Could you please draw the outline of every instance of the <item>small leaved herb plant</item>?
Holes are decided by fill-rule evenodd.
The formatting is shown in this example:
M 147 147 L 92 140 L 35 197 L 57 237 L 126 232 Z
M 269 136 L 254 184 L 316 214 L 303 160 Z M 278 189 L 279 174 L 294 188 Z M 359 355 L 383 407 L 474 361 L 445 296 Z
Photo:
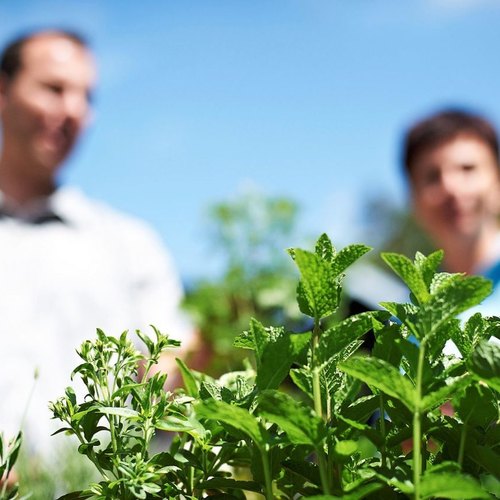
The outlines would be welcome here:
M 288 251 L 301 273 L 296 296 L 301 312 L 311 318 L 312 330 L 298 333 L 252 321 L 248 330 L 235 338 L 234 346 L 252 351 L 254 362 L 243 371 L 228 373 L 216 380 L 190 369 L 179 359 L 178 364 L 184 380 L 184 389 L 169 394 L 163 389 L 167 375 L 149 373 L 164 351 L 179 344 L 155 329 L 153 339 L 139 332 L 146 354 L 139 353 L 125 333 L 118 339 L 98 331 L 97 340 L 84 342 L 79 352 L 83 362 L 72 373 L 83 380 L 87 394 L 80 400 L 72 389 L 51 405 L 54 417 L 64 422 L 60 431 L 77 436 L 80 452 L 90 459 L 102 476 L 100 482 L 62 497 L 68 499 L 198 499 L 203 498 L 236 499 L 252 498 L 281 499 L 443 498 L 488 499 L 499 489 L 500 465 L 499 393 L 500 389 L 500 346 L 486 341 L 500 332 L 500 319 L 475 314 L 463 324 L 456 316 L 482 301 L 491 291 L 490 281 L 479 277 L 437 272 L 443 256 L 441 251 L 426 256 L 417 253 L 414 261 L 397 254 L 383 254 L 383 259 L 406 284 L 410 292 L 409 303 L 381 303 L 385 310 L 361 313 L 332 323 L 331 319 L 341 302 L 343 277 L 347 268 L 370 249 L 363 245 L 350 245 L 337 252 L 326 235 L 320 237 L 313 252 L 297 249 Z M 371 356 L 361 352 L 362 336 L 373 330 L 376 340 Z M 453 339 L 462 357 L 443 355 L 444 344 Z M 164 441 L 164 449 L 153 452 Z

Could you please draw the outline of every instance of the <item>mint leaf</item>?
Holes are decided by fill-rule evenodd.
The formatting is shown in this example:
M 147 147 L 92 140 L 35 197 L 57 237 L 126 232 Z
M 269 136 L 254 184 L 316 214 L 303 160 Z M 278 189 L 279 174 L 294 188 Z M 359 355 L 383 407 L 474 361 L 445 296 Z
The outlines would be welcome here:
M 500 392 L 500 345 L 484 341 L 479 344 L 468 360 L 467 365 L 470 371 L 478 378 L 484 381 L 490 387 Z
M 337 309 L 340 298 L 340 285 L 335 279 L 331 265 L 313 253 L 298 249 L 295 252 L 295 261 L 301 273 L 302 278 L 298 292 L 300 300 L 299 306 L 302 312 L 318 320 L 322 318 L 330 315 Z
M 382 258 L 391 268 L 406 284 L 417 300 L 418 304 L 426 303 L 430 296 L 429 291 L 421 272 L 411 260 L 406 257 L 406 256 L 394 253 L 382 253 Z
M 425 499 L 434 497 L 438 497 L 452 499 L 491 499 L 490 495 L 486 492 L 476 480 L 471 477 L 462 474 L 446 473 L 431 473 L 424 476 L 421 481 L 421 498 Z
M 292 443 L 298 445 L 303 444 L 312 446 L 316 448 L 320 447 L 323 440 L 326 436 L 326 428 L 323 420 L 312 411 L 312 409 L 299 401 L 284 393 L 276 391 L 265 391 L 258 396 L 258 413 L 270 421 L 277 424 L 285 432 Z
M 374 387 L 391 396 L 399 400 L 409 409 L 413 411 L 416 405 L 415 394 L 414 388 L 407 378 L 402 374 L 393 366 L 385 361 L 376 358 L 360 357 L 356 357 L 348 360 L 340 364 L 338 368 L 354 377 L 358 378 L 370 386 Z

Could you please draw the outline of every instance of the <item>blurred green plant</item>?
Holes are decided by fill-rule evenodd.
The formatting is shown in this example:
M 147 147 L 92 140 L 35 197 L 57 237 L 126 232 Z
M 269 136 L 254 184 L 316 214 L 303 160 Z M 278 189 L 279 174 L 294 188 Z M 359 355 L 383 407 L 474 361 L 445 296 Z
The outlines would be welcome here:
M 295 300 L 296 274 L 289 260 L 282 251 L 295 237 L 299 208 L 293 200 L 287 198 L 267 196 L 255 190 L 247 190 L 236 200 L 216 204 L 209 209 L 209 233 L 214 253 L 220 257 L 223 263 L 221 276 L 196 282 L 186 293 L 185 306 L 196 323 L 212 354 L 210 365 L 204 369 L 210 374 L 216 376 L 227 371 L 241 368 L 244 354 L 236 353 L 232 347 L 235 336 L 248 327 L 250 318 L 257 317 L 267 324 L 284 325 L 288 328 L 297 330 L 304 324 Z
M 31 500 L 44 500 L 56 498 L 65 492 L 83 489 L 98 478 L 95 470 L 85 457 L 80 454 L 75 446 L 75 442 L 68 441 L 65 446 L 61 446 L 53 456 L 51 460 L 30 456 L 22 447 L 16 466 L 16 471 L 19 478 L 19 494 Z

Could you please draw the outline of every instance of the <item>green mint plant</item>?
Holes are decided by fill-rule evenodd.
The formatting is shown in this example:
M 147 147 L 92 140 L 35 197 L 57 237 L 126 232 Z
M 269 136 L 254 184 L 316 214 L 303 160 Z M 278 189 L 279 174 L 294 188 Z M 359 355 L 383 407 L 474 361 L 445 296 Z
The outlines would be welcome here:
M 500 485 L 500 433 L 499 429 L 500 347 L 487 341 L 492 336 L 499 336 L 500 319 L 476 314 L 464 322 L 456 317 L 482 301 L 491 291 L 491 283 L 483 278 L 438 272 L 443 252 L 416 256 L 414 261 L 397 254 L 383 254 L 385 262 L 409 287 L 408 303 L 381 303 L 385 310 L 364 312 L 341 320 L 334 319 L 342 297 L 342 281 L 347 268 L 370 249 L 363 245 L 350 245 L 337 252 L 327 235 L 320 236 L 313 253 L 298 248 L 289 251 L 301 274 L 296 296 L 300 310 L 313 322 L 310 331 L 292 333 L 282 326 L 266 326 L 252 318 L 248 330 L 235 337 L 234 346 L 252 351 L 254 361 L 241 371 L 224 374 L 218 380 L 192 370 L 178 360 L 185 387 L 173 393 L 164 392 L 165 374 L 148 375 L 163 351 L 178 344 L 156 330 L 156 340 L 139 334 L 149 353 L 140 354 L 124 334 L 116 339 L 98 331 L 98 339 L 84 343 L 79 353 L 84 362 L 73 371 L 86 385 L 87 395 L 80 402 L 71 388 L 52 407 L 55 417 L 66 423 L 61 430 L 77 436 L 80 452 L 88 457 L 102 474 L 102 481 L 62 498 L 169 498 L 184 499 L 207 498 L 243 499 L 251 495 L 272 499 L 364 499 L 493 498 Z M 151 447 L 158 431 L 170 431 L 170 444 L 154 455 Z M 373 330 L 376 341 L 371 356 L 359 351 L 364 333 Z M 462 357 L 444 355 L 442 349 L 450 339 L 457 345 Z
M 498 417 L 498 395 L 474 382 L 481 380 L 495 387 L 499 368 L 500 352 L 498 346 L 485 343 L 492 333 L 498 332 L 498 319 L 474 316 L 462 327 L 457 315 L 478 304 L 491 293 L 491 282 L 481 277 L 436 272 L 443 256 L 442 252 L 436 252 L 426 257 L 417 252 L 414 262 L 401 255 L 386 253 L 382 258 L 406 284 L 410 292 L 410 302 L 405 304 L 381 303 L 400 323 L 397 329 L 387 329 L 378 336 L 374 356 L 367 358 L 352 358 L 341 365 L 341 369 L 369 385 L 381 398 L 381 413 L 389 415 L 390 421 L 399 424 L 395 429 L 391 424 L 391 434 L 386 437 L 384 448 L 395 440 L 400 441 L 411 432 L 412 442 L 411 481 L 408 472 L 401 477 L 387 475 L 384 480 L 416 499 L 435 497 L 456 498 L 491 498 L 472 477 L 464 474 L 465 446 L 476 463 L 467 472 L 483 470 L 499 477 L 498 461 L 499 435 L 495 428 Z M 474 443 L 470 432 L 467 442 L 468 424 L 473 412 L 470 406 L 472 396 L 482 400 L 477 412 L 482 414 L 478 420 L 482 427 L 480 437 L 476 427 L 473 434 L 479 442 Z M 461 352 L 463 359 L 444 356 L 442 352 L 447 340 L 454 340 Z M 453 399 L 452 414 L 445 417 L 439 409 Z M 487 442 L 489 457 L 474 457 L 477 447 L 482 450 Z M 427 453 L 424 446 L 433 440 L 437 450 Z M 459 443 L 459 450 L 453 453 L 450 442 Z
M 343 495 L 347 491 L 354 490 L 361 485 L 366 494 L 379 488 L 379 484 L 363 485 L 359 477 L 344 478 L 343 470 L 351 466 L 349 458 L 358 452 L 358 444 L 350 438 L 352 434 L 340 414 L 354 401 L 360 385 L 336 368 L 338 364 L 352 355 L 361 345 L 360 337 L 372 328 L 382 327 L 382 320 L 388 318 L 389 314 L 370 312 L 351 317 L 325 330 L 322 322 L 336 312 L 340 303 L 343 272 L 370 249 L 363 245 L 351 245 L 337 252 L 325 234 L 319 239 L 314 253 L 294 248 L 290 253 L 302 273 L 297 292 L 300 310 L 313 319 L 312 332 L 300 333 L 287 332 L 284 328 L 265 327 L 255 320 L 250 324 L 250 330 L 237 338 L 234 345 L 254 350 L 256 362 L 255 387 L 245 401 L 228 403 L 220 399 L 206 399 L 195 408 L 200 418 L 214 419 L 225 424 L 229 433 L 245 435 L 247 446 L 254 450 L 252 466 L 253 477 L 260 479 L 265 498 L 296 498 L 297 494 Z M 295 397 L 278 389 L 289 374 L 294 383 Z M 370 412 L 365 404 L 355 410 L 369 418 Z

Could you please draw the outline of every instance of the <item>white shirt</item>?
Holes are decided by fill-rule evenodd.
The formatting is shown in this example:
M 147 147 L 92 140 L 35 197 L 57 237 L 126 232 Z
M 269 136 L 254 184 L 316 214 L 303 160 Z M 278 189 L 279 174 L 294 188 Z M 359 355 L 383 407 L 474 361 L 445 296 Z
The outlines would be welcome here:
M 112 335 L 118 335 L 125 330 L 151 332 L 149 325 L 153 324 L 173 338 L 186 342 L 192 334 L 192 328 L 178 308 L 183 294 L 180 282 L 169 257 L 156 234 L 143 222 L 121 214 L 105 205 L 87 198 L 76 189 L 62 188 L 36 208 L 38 212 L 50 210 L 63 220 L 35 224 L 4 215 L 0 217 L 0 284 L 2 292 L 0 298 L 0 430 L 12 437 L 19 428 L 33 382 L 35 368 L 40 372 L 24 424 L 25 439 L 36 451 L 45 452 L 52 442 L 48 435 L 59 425 L 52 420 L 47 403 L 64 395 L 64 388 L 71 384 L 70 374 L 80 361 L 74 350 L 86 339 L 94 338 L 97 327 Z

